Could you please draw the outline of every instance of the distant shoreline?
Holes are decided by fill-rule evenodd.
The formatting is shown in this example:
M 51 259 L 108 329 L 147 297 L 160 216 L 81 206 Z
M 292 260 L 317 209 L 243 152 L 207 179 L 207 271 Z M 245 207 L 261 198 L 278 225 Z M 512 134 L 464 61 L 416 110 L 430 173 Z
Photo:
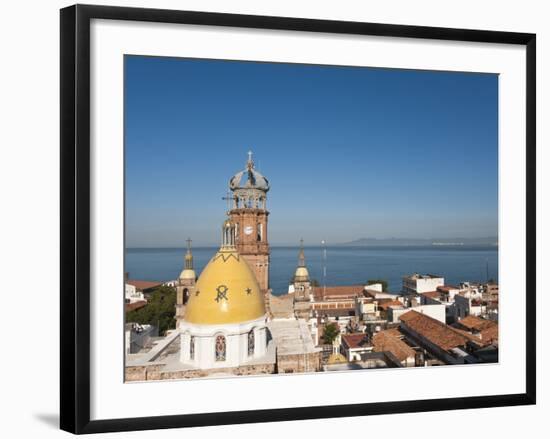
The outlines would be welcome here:
M 305 245 L 304 248 L 318 249 L 326 247 L 327 249 L 334 248 L 363 248 L 367 249 L 384 248 L 410 248 L 423 249 L 421 248 L 432 249 L 435 247 L 454 247 L 452 248 L 461 247 L 469 249 L 476 248 L 484 249 L 491 248 L 498 249 L 499 245 L 496 243 L 480 244 L 458 243 L 435 243 L 417 244 L 339 244 L 313 245 Z M 181 246 L 172 246 L 168 247 L 164 246 L 160 246 L 148 247 L 144 246 L 126 247 L 125 250 L 179 250 L 186 249 L 186 247 L 183 243 Z M 270 248 L 287 248 L 298 249 L 300 245 L 271 244 Z M 202 245 L 194 246 L 195 249 L 215 249 L 219 248 L 219 245 Z

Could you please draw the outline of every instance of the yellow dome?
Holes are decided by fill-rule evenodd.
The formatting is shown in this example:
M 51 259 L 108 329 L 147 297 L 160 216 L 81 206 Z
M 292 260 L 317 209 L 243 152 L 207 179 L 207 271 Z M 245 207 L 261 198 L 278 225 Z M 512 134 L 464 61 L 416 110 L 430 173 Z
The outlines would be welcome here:
M 196 277 L 195 271 L 191 269 L 184 269 L 181 273 L 179 277 L 179 279 L 186 280 L 194 280 Z
M 295 275 L 296 278 L 308 278 L 309 276 L 309 274 L 307 268 L 303 266 L 299 266 L 296 270 Z
M 327 364 L 334 364 L 343 363 L 347 362 L 346 358 L 340 353 L 334 353 L 330 355 L 327 361 Z
M 265 315 L 264 299 L 254 274 L 247 263 L 233 247 L 222 247 L 210 261 L 202 272 L 197 282 L 195 292 L 189 298 L 185 312 L 184 321 L 197 324 L 221 324 L 238 323 L 257 319 Z

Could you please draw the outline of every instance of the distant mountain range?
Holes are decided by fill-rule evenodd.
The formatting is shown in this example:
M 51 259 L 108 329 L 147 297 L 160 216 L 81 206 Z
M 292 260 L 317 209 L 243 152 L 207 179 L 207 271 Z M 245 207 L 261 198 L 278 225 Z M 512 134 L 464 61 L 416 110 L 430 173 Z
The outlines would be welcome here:
M 381 239 L 377 238 L 361 238 L 353 241 L 339 244 L 345 246 L 498 246 L 498 237 L 483 237 L 481 238 L 435 238 L 427 239 L 405 238 L 385 238 Z

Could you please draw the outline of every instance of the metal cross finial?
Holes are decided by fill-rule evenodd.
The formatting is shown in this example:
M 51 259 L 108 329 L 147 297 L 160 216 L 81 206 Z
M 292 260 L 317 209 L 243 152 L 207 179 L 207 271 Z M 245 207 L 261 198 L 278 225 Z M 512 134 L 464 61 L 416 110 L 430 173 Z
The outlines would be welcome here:
M 191 246 L 192 240 L 189 238 L 188 237 L 186 241 L 187 243 L 187 248 L 189 252 L 191 250 Z
M 304 241 L 302 237 L 300 240 L 300 246 L 303 250 L 303 243 Z
M 249 150 L 248 153 L 248 161 L 251 162 L 252 160 L 252 154 L 253 154 L 251 150 Z

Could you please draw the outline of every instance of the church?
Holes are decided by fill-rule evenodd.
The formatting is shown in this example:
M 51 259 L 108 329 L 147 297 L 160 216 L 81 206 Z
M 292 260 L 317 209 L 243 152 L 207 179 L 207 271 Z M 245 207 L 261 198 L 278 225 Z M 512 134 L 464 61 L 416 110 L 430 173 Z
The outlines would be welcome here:
M 184 267 L 176 282 L 176 328 L 146 352 L 128 355 L 126 361 L 126 381 L 137 381 L 190 378 L 212 376 L 228 376 L 282 373 L 313 372 L 321 370 L 321 349 L 315 346 L 308 323 L 311 313 L 312 290 L 302 245 L 294 278 L 295 298 L 291 304 L 272 295 L 269 286 L 270 251 L 268 237 L 268 225 L 267 194 L 270 188 L 269 180 L 257 170 L 250 151 L 245 169 L 236 173 L 229 181 L 228 211 L 220 229 L 221 245 L 200 274 L 195 273 L 190 239 L 184 261 Z

